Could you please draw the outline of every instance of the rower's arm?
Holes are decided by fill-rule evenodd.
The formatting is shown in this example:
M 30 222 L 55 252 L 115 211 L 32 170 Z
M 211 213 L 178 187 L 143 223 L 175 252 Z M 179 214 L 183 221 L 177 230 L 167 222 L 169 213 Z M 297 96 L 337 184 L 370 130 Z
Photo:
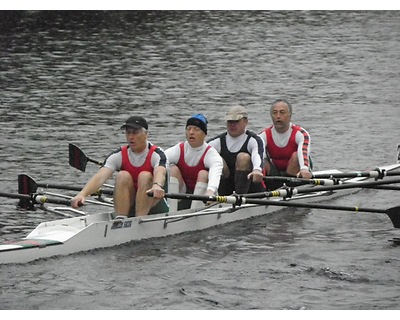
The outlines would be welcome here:
M 99 170 L 86 184 L 82 190 L 71 200 L 71 205 L 75 208 L 84 204 L 84 201 L 86 197 L 97 192 L 102 185 L 112 176 L 113 172 L 110 168 L 103 167 L 99 169 Z
M 164 187 L 166 183 L 166 168 L 163 166 L 156 166 L 154 170 L 153 183 Z

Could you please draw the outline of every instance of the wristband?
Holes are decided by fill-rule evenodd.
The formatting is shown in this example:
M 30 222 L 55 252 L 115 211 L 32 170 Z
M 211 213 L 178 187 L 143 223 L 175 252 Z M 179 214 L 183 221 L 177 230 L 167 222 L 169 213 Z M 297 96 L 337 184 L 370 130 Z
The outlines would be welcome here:
M 160 183 L 156 182 L 154 182 L 153 185 L 157 185 L 161 187 L 162 189 L 163 187 Z

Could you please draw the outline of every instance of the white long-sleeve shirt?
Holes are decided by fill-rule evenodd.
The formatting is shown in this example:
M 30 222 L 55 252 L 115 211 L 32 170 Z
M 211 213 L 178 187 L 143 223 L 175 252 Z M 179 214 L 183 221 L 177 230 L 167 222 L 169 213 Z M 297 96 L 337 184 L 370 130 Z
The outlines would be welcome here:
M 251 160 L 253 165 L 253 170 L 258 170 L 262 171 L 263 161 L 264 155 L 263 157 L 263 153 L 264 147 L 260 152 L 260 146 L 258 141 L 253 136 L 249 140 L 247 148 L 248 151 L 251 156 Z M 248 138 L 248 134 L 246 132 L 237 137 L 233 137 L 228 134 L 226 136 L 226 144 L 227 148 L 230 152 L 235 153 L 239 151 L 242 147 Z M 215 138 L 209 141 L 210 146 L 211 144 L 220 154 L 221 150 L 221 138 Z
M 300 127 L 300 129 L 296 132 L 295 137 L 295 141 L 297 145 L 297 152 L 299 165 L 301 170 L 310 170 L 309 166 L 307 166 L 305 162 L 308 163 L 311 149 L 311 139 L 309 134 L 304 128 Z M 282 133 L 277 132 L 274 126 L 271 127 L 271 132 L 273 141 L 277 147 L 281 148 L 285 148 L 288 144 L 293 131 L 293 125 L 294 124 L 290 123 L 290 127 L 286 132 Z M 262 140 L 268 153 L 268 146 L 266 133 L 264 129 L 259 135 Z
M 207 152 L 204 159 L 204 164 L 205 168 L 209 170 L 208 179 L 208 185 L 207 189 L 209 189 L 215 192 L 218 190 L 219 185 L 223 167 L 223 161 L 221 157 L 215 148 L 211 147 Z M 184 157 L 185 163 L 189 166 L 196 166 L 199 162 L 205 151 L 208 145 L 205 141 L 202 146 L 198 148 L 192 148 L 186 140 L 184 143 Z M 170 166 L 171 165 L 177 165 L 179 161 L 181 152 L 180 147 L 180 142 L 174 146 L 169 148 L 165 152 Z

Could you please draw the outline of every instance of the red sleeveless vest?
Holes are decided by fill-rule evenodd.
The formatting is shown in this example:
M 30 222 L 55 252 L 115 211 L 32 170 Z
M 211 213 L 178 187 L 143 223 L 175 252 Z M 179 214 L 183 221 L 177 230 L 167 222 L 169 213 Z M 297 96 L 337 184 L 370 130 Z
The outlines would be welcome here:
M 266 151 L 276 168 L 280 171 L 286 171 L 289 160 L 293 153 L 297 151 L 298 146 L 295 140 L 295 136 L 300 127 L 292 124 L 292 132 L 287 145 L 282 148 L 278 147 L 274 142 L 272 138 L 272 126 L 264 130 L 266 135 L 267 141 L 267 146 Z
M 138 178 L 139 174 L 143 171 L 147 171 L 153 173 L 153 168 L 151 164 L 151 158 L 154 151 L 157 147 L 158 146 L 153 145 L 151 146 L 144 162 L 142 166 L 139 167 L 133 166 L 129 160 L 128 153 L 128 146 L 126 145 L 122 147 L 121 146 L 122 157 L 122 161 L 121 170 L 124 170 L 129 172 L 132 177 L 134 184 L 135 189 L 137 189 L 138 185 Z
M 184 143 L 180 143 L 180 156 L 179 160 L 177 164 L 180 170 L 185 183 L 188 190 L 192 191 L 194 190 L 197 179 L 198 173 L 202 170 L 206 169 L 204 163 L 204 159 L 206 154 L 211 147 L 210 145 L 207 147 L 199 161 L 197 165 L 195 166 L 188 166 L 185 161 L 184 158 Z

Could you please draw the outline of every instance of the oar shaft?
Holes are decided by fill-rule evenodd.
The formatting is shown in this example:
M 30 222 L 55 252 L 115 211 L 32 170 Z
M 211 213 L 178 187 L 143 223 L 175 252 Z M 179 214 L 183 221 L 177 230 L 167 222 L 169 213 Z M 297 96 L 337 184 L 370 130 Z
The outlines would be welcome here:
M 345 211 L 358 212 L 383 213 L 389 216 L 395 228 L 400 228 L 400 207 L 395 207 L 385 210 L 381 209 L 360 207 L 327 205 L 315 203 L 306 203 L 293 201 L 257 199 L 251 198 L 246 198 L 242 196 L 208 196 L 184 194 L 167 194 L 164 196 L 175 199 L 186 199 L 206 201 L 212 201 L 222 203 L 230 203 L 237 206 L 241 206 L 243 204 L 250 204 L 270 206 L 293 207 L 300 208 L 321 209 Z
M 295 194 L 316 192 L 329 191 L 340 190 L 344 189 L 357 188 L 364 188 L 378 186 L 388 184 L 400 183 L 400 179 L 387 179 L 389 180 L 367 181 L 364 182 L 346 183 L 338 185 L 328 186 L 319 186 L 310 188 L 296 189 L 294 189 L 298 191 L 293 194 Z
M 385 214 L 391 219 L 392 223 L 395 228 L 400 228 L 400 206 L 390 208 L 385 210 L 384 209 L 368 208 L 353 206 L 355 207 L 347 206 L 341 206 L 327 205 L 315 203 L 303 203 L 288 201 L 276 201 L 260 199 L 242 199 L 243 203 L 263 205 L 279 206 L 286 207 L 304 208 L 317 209 L 334 210 L 355 212 L 358 213 L 358 212 L 379 213 Z
M 100 166 L 104 165 L 103 164 L 103 162 L 93 159 L 88 157 L 87 159 L 88 161 L 96 164 Z
M 389 179 L 387 180 L 369 181 L 350 183 L 343 183 L 338 185 L 326 186 L 318 186 L 312 187 L 310 186 L 301 188 L 284 188 L 272 191 L 261 192 L 249 194 L 240 195 L 249 198 L 265 198 L 276 197 L 291 198 L 293 195 L 300 194 L 323 192 L 354 188 L 380 188 L 385 189 L 385 186 L 384 185 L 396 183 L 400 183 L 400 179 Z M 389 185 L 386 189 L 396 190 L 397 189 Z
M 37 183 L 37 186 L 43 188 L 50 188 L 59 189 L 75 191 L 79 191 L 83 188 L 76 186 L 71 186 L 58 184 L 46 183 Z
M 321 209 L 327 209 L 349 211 L 356 211 L 371 212 L 386 213 L 386 211 L 372 208 L 351 207 L 345 206 L 336 206 L 319 204 L 309 203 L 302 203 L 293 201 L 283 201 L 260 199 L 248 198 L 241 196 L 205 196 L 201 195 L 181 194 L 170 194 L 166 193 L 165 197 L 177 199 L 185 199 L 205 201 L 210 201 L 214 202 L 227 203 L 238 205 L 245 204 L 272 205 L 279 206 L 312 208 Z
M 51 188 L 65 190 L 78 191 L 82 190 L 83 187 L 76 186 L 72 186 L 60 184 L 44 183 L 37 183 L 38 188 L 39 187 L 46 188 Z M 100 189 L 94 194 L 107 194 L 112 195 L 114 191 L 110 190 L 106 190 Z
M 86 199 L 85 201 L 86 203 L 90 203 L 92 204 L 106 206 L 110 207 L 114 207 L 114 205 L 109 203 L 97 201 Z M 46 192 L 46 194 L 53 196 L 59 197 L 67 199 L 72 199 L 72 197 L 55 193 L 50 192 Z
M 371 208 L 366 208 L 354 206 L 355 207 L 349 206 L 338 206 L 328 205 L 313 203 L 304 203 L 288 201 L 277 201 L 261 199 L 253 199 L 243 198 L 243 203 L 253 204 L 266 205 L 277 206 L 288 207 L 307 208 L 316 209 L 320 209 L 337 210 L 342 211 L 363 212 L 386 213 L 386 210 Z
M 27 194 L 36 193 L 38 187 L 49 189 L 49 188 L 60 189 L 75 191 L 80 191 L 84 187 L 77 186 L 73 186 L 61 184 L 47 183 L 37 183 L 33 178 L 26 174 L 18 174 L 18 189 L 19 193 L 23 194 Z M 96 195 L 107 194 L 112 195 L 114 190 L 106 190 L 100 189 L 92 195 Z
M 314 174 L 313 173 L 312 178 L 324 179 L 325 177 L 326 179 L 333 178 L 354 178 L 363 177 L 370 178 L 381 179 L 386 176 L 395 176 L 400 175 L 400 171 L 390 171 L 377 169 L 377 170 L 368 171 L 360 172 L 335 173 L 326 173 Z
M 337 179 L 308 179 L 291 177 L 277 176 L 264 176 L 263 179 L 265 181 L 274 181 L 285 183 L 289 185 L 289 184 L 302 185 L 308 184 L 315 185 L 335 185 L 340 183 Z
M 0 192 L 0 196 L 3 197 L 18 199 L 28 200 L 35 204 L 40 204 L 49 203 L 66 205 L 70 206 L 71 202 L 67 200 L 49 198 L 43 195 L 34 194 L 30 195 L 22 194 L 16 194 Z
M 400 179 L 392 179 L 388 180 L 384 180 L 350 183 L 346 183 L 338 185 L 328 186 L 319 186 L 303 188 L 286 188 L 273 191 L 269 191 L 258 193 L 242 195 L 232 196 L 206 196 L 202 195 L 182 194 L 165 194 L 165 197 L 170 198 L 179 199 L 198 200 L 206 202 L 210 201 L 213 202 L 224 202 L 229 203 L 236 204 L 238 198 L 256 198 L 263 197 L 267 198 L 274 197 L 285 197 L 289 198 L 296 194 L 300 194 L 321 192 L 339 190 L 343 189 L 358 188 L 364 188 L 396 183 L 400 183 Z
M 374 186 L 366 187 L 364 188 L 371 189 L 378 189 L 387 190 L 400 191 L 400 186 L 393 186 L 381 185 L 377 185 L 379 186 Z
M 196 200 L 206 202 L 212 202 L 227 203 L 236 204 L 238 200 L 236 196 L 210 196 L 202 195 L 184 194 L 166 193 L 164 198 L 179 199 Z M 152 192 L 148 192 L 148 196 L 153 196 Z

